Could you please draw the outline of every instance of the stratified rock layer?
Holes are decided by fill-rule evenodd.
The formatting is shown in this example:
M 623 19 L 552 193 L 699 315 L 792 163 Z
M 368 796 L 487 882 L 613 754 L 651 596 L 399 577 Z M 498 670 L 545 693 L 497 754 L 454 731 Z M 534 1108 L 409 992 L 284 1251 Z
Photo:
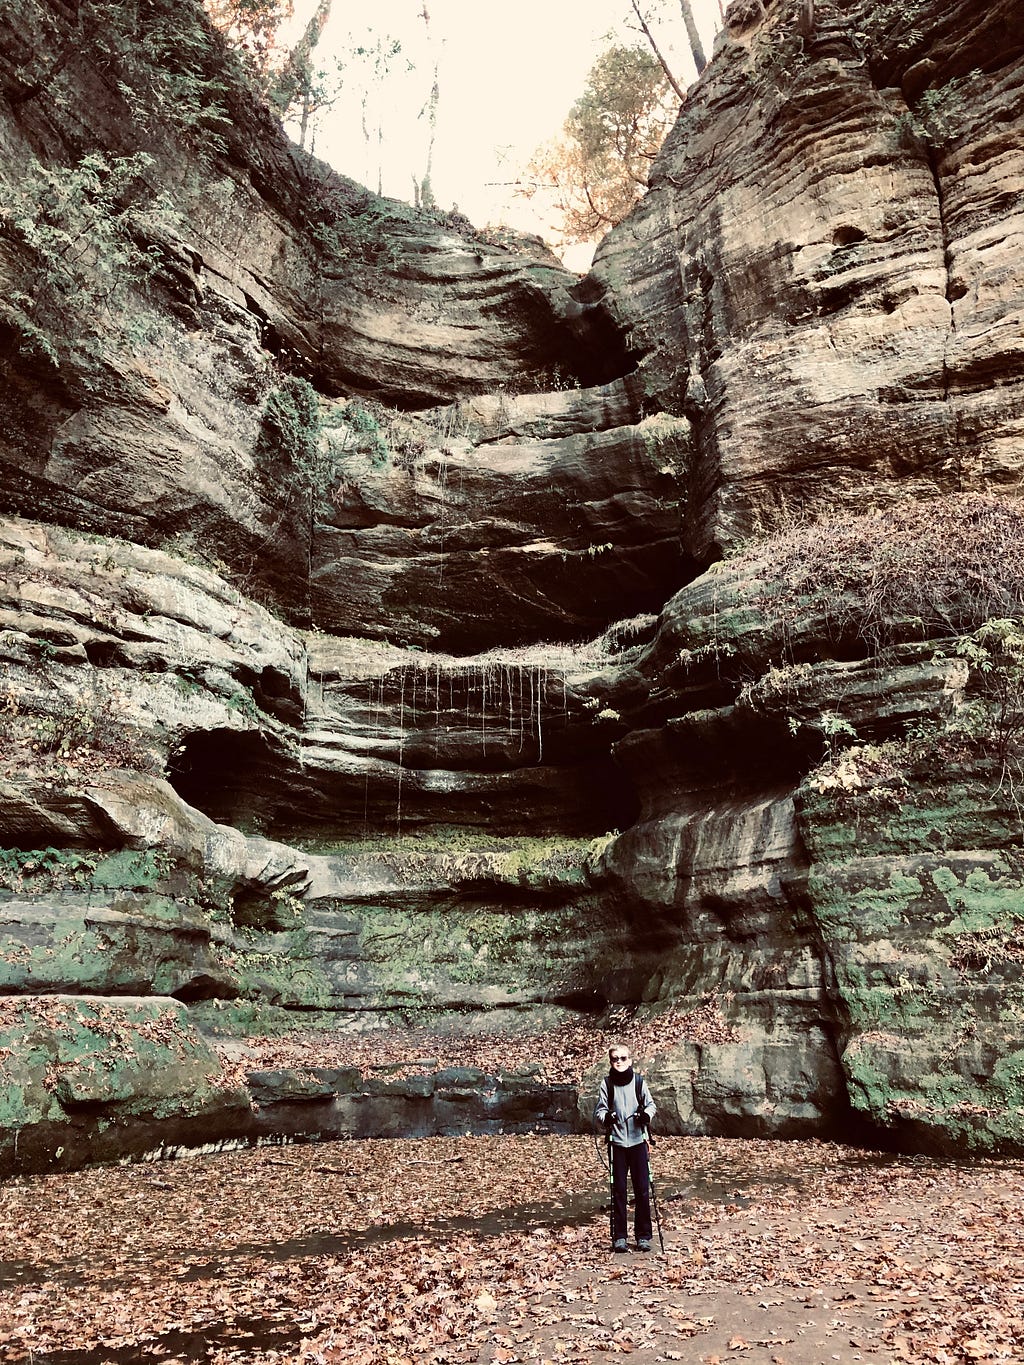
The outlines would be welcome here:
M 663 407 L 691 418 L 698 455 L 689 526 L 691 552 L 705 554 L 810 510 L 844 506 L 857 511 L 945 491 L 1016 485 L 1022 457 L 1022 293 L 1022 37 L 1012 0 L 979 8 L 968 0 L 941 6 L 874 9 L 819 0 L 816 33 L 805 48 L 772 11 L 738 7 L 714 63 L 685 107 L 654 168 L 650 191 L 629 220 L 601 243 L 592 279 L 643 361 L 646 388 Z M 900 85 L 907 70 L 927 58 L 933 63 L 927 101 L 909 105 Z
M 370 458 L 343 445 L 339 463 L 344 488 L 340 503 L 315 530 L 311 552 L 311 610 L 316 623 L 336 633 L 361 633 L 464 653 L 547 640 L 582 640 L 601 632 L 612 621 L 661 607 L 666 584 L 683 582 L 688 566 L 678 534 L 691 458 L 690 423 L 664 414 L 643 418 L 636 384 L 627 380 L 592 389 L 571 388 L 550 394 L 468 400 L 393 425 L 388 438 L 406 450 Z
M 345 1039 L 379 1038 L 382 1060 L 409 1028 L 559 1036 L 575 1027 L 637 1032 L 665 1124 L 677 1132 L 836 1136 L 952 1152 L 1024 1150 L 1020 984 L 1021 825 L 1006 762 L 1017 759 L 979 662 L 978 626 L 1024 613 L 1024 527 L 1014 508 L 1022 461 L 1022 40 L 1010 1 L 884 8 L 817 0 L 815 35 L 799 42 L 784 4 L 733 5 L 715 60 L 689 95 L 641 205 L 601 246 L 592 275 L 580 282 L 535 242 L 497 246 L 457 218 L 379 200 L 295 149 L 244 86 L 197 5 L 142 4 L 145 22 L 185 24 L 230 115 L 222 140 L 185 140 L 134 115 L 148 97 L 123 54 L 100 51 L 57 0 L 35 0 L 0 20 L 0 173 L 11 209 L 0 219 L 0 894 L 4 1169 L 38 1169 L 216 1142 L 586 1124 L 595 1068 L 576 1097 L 534 1065 L 346 1064 Z M 33 235 L 45 210 L 63 230 L 153 268 L 109 277 L 102 251 L 52 300 L 54 263 Z M 115 232 L 116 204 L 82 218 L 83 153 L 100 152 L 141 198 Z M 317 1065 L 265 1061 L 268 1036 L 318 1034 Z M 988 668 L 1012 683 L 1013 651 Z

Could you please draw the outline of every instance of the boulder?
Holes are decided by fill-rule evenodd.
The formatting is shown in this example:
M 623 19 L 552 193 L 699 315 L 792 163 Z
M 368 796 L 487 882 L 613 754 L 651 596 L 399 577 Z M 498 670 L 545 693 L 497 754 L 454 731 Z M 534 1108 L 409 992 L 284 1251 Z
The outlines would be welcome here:
M 225 1076 L 219 1060 L 191 1024 L 183 1003 L 158 997 L 104 999 L 79 995 L 25 995 L 3 999 L 0 1064 L 3 1074 L 3 1116 L 0 1125 L 0 1163 L 7 1173 L 71 1168 L 92 1161 L 142 1155 L 156 1134 L 210 1132 L 223 1113 L 245 1113 L 250 1102 L 246 1090 Z

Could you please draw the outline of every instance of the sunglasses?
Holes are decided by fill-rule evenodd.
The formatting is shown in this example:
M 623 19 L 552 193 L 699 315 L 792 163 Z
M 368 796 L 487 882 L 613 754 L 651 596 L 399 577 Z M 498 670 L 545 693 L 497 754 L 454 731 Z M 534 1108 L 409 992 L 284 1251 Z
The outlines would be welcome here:
M 629 1054 L 614 1054 L 610 1057 L 612 1062 L 629 1062 Z

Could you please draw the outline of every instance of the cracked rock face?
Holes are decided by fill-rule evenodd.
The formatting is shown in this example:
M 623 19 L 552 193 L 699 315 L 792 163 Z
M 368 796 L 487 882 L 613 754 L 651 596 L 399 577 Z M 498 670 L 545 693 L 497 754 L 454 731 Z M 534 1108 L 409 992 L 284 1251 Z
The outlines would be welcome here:
M 1021 40 L 1012 4 L 951 3 L 923 24 L 892 13 L 886 19 L 826 1 L 816 6 L 818 34 L 801 56 L 768 16 L 729 34 L 696 98 L 687 103 L 653 170 L 650 192 L 626 224 L 608 235 L 598 252 L 593 272 L 634 350 L 643 352 L 647 383 L 662 405 L 691 418 L 698 457 L 689 524 L 690 552 L 700 556 L 809 510 L 843 505 L 857 511 L 945 491 L 1016 484 L 1021 461 L 1021 253 L 1013 248 L 1022 231 Z M 940 128 L 919 102 L 911 107 L 899 86 L 906 70 L 927 55 L 933 64 L 929 89 L 947 118 Z
M 829 1136 L 948 1151 L 1020 1151 L 1019 821 L 990 750 L 960 720 L 978 712 L 979 678 L 954 638 L 1022 612 L 1015 493 L 1021 470 L 1023 47 L 1010 0 L 868 16 L 863 4 L 817 1 L 815 35 L 798 45 L 778 4 L 734 5 L 716 58 L 689 97 L 638 209 L 606 239 L 585 282 L 564 271 L 538 243 L 498 246 L 457 219 L 378 200 L 292 148 L 264 111 L 230 81 L 228 151 L 187 163 L 153 133 L 154 175 L 178 186 L 178 219 L 135 222 L 160 264 L 146 288 L 130 283 L 88 345 L 70 295 L 60 322 L 26 311 L 25 280 L 39 265 L 18 233 L 0 229 L 0 988 L 10 995 L 0 1065 L 11 1092 L 0 1165 L 32 1169 L 209 1142 L 588 1122 L 561 1086 L 471 1069 L 405 1078 L 325 1064 L 322 1037 L 402 1030 L 594 1029 L 633 1019 L 664 1120 L 675 1132 Z M 146 137 L 83 43 L 54 76 L 60 100 L 14 99 L 0 108 L 0 147 L 12 196 L 43 166 L 70 175 L 83 144 L 128 157 Z M 39 0 L 22 32 L 0 17 L 0 75 L 16 95 L 33 73 L 32 32 L 58 50 L 65 8 Z M 315 1026 L 322 1036 L 317 1070 L 246 1063 L 248 1038 Z M 44 322 L 58 364 L 30 329 Z

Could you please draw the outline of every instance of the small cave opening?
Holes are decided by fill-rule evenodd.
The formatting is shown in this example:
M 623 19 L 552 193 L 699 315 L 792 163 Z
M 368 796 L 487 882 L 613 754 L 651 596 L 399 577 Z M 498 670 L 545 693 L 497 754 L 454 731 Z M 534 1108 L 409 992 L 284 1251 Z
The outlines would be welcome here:
M 623 330 L 615 320 L 604 302 L 605 290 L 589 275 L 571 293 L 578 310 L 567 319 L 572 341 L 572 359 L 568 366 L 584 387 L 602 385 L 624 377 L 636 370 L 640 357 L 628 346 Z
M 225 729 L 195 731 L 185 739 L 169 763 L 168 780 L 182 799 L 217 822 L 231 825 L 245 832 L 263 832 L 270 821 L 280 795 L 280 774 L 289 762 L 283 746 L 263 733 Z
M 841 225 L 835 229 L 832 235 L 832 242 L 837 247 L 847 247 L 866 240 L 866 234 L 864 230 L 858 227 L 850 225 Z
M 173 998 L 187 1004 L 191 1004 L 209 1000 L 228 999 L 237 999 L 242 992 L 229 986 L 222 980 L 205 973 L 198 973 L 171 993 Z
M 98 640 L 86 641 L 84 647 L 87 660 L 94 668 L 103 668 L 119 666 L 123 663 L 123 654 L 116 641 Z

